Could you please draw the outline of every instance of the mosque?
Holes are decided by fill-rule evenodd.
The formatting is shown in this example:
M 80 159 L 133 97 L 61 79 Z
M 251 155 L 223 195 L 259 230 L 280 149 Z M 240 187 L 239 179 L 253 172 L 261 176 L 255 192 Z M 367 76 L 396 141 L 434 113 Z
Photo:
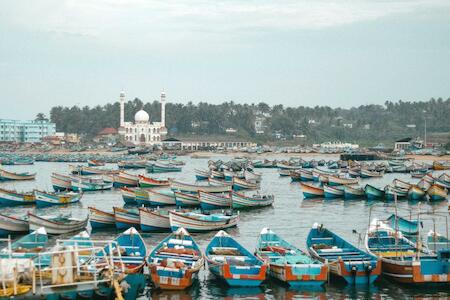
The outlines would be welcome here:
M 165 103 L 166 101 L 164 92 L 161 93 L 161 122 L 150 122 L 150 118 L 148 113 L 142 109 L 135 113 L 134 122 L 125 122 L 124 118 L 125 112 L 125 94 L 122 90 L 120 94 L 120 126 L 118 131 L 120 135 L 126 143 L 131 143 L 137 145 L 159 145 L 165 137 L 167 133 L 167 130 L 165 126 Z

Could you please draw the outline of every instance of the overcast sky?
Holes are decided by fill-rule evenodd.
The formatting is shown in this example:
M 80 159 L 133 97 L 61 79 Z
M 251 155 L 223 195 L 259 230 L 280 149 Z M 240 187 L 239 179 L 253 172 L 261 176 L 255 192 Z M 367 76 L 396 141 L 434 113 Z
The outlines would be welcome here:
M 94 105 L 117 101 L 120 90 L 124 89 L 129 99 L 138 97 L 146 101 L 157 99 L 162 89 L 166 91 L 168 101 L 180 102 L 201 101 L 216 103 L 232 100 L 236 102 L 266 102 L 270 104 L 345 107 L 403 99 L 420 101 L 435 97 L 450 98 L 450 0 L 385 0 L 381 1 L 351 0 L 274 1 L 256 0 L 229 1 L 183 0 L 178 1 L 120 0 L 42 0 L 38 1 L 2 0 L 0 4 L 0 88 L 2 92 L 0 118 L 32 118 L 39 112 L 47 113 L 54 105 Z

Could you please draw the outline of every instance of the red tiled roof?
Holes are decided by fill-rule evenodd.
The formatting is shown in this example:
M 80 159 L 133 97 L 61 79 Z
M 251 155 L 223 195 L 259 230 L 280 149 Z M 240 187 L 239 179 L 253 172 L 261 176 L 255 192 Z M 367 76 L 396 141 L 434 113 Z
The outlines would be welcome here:
M 105 128 L 99 132 L 98 135 L 105 135 L 116 134 L 118 133 L 117 129 L 113 128 Z

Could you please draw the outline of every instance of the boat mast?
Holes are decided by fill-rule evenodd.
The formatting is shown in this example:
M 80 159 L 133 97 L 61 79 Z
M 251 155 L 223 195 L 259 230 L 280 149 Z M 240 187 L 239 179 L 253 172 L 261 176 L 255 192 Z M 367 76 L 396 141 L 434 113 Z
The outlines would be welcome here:
M 394 192 L 394 196 L 395 218 L 395 247 L 396 257 L 398 257 L 398 229 L 399 231 L 398 218 L 397 201 L 397 194 L 398 193 Z

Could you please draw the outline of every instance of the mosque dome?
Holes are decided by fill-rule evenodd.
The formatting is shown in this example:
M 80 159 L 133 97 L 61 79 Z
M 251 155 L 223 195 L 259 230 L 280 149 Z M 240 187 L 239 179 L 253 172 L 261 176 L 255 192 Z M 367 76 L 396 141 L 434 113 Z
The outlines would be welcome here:
M 135 122 L 138 123 L 145 123 L 149 121 L 149 116 L 147 112 L 142 109 L 136 113 L 135 116 Z

